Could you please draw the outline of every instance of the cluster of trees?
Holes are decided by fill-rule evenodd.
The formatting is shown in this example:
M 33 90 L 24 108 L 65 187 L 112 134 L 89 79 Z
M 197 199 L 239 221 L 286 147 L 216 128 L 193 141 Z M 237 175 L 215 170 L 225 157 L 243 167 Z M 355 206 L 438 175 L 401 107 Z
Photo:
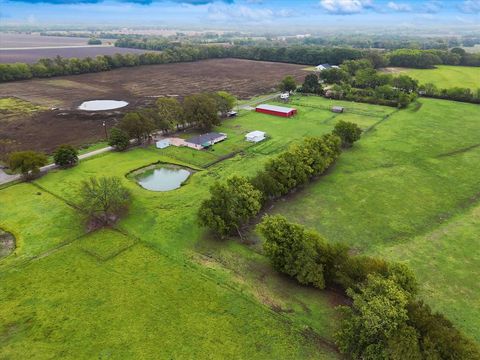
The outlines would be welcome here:
M 425 83 L 427 84 L 420 85 L 418 89 L 419 93 L 423 96 L 464 102 L 476 103 L 480 104 L 480 87 L 475 92 L 468 88 L 464 88 L 456 87 L 445 89 L 438 89 L 436 85 L 432 83 Z
M 142 38 L 132 37 L 122 37 L 115 42 L 115 47 L 130 48 L 151 50 L 155 50 L 159 51 L 173 48 L 179 44 L 170 42 L 167 38 L 161 37 L 155 37 L 151 38 L 147 37 Z
M 148 140 L 154 131 L 160 131 L 167 133 L 178 128 L 195 127 L 207 131 L 220 123 L 220 118 L 226 115 L 234 106 L 236 102 L 236 98 L 230 93 L 224 91 L 220 91 L 215 93 L 204 93 L 191 95 L 184 98 L 182 103 L 175 98 L 159 98 L 156 102 L 155 106 L 129 112 L 124 116 L 117 126 L 110 129 L 109 144 L 120 151 L 126 150 L 130 143 L 130 139 L 135 139 L 138 145 Z
M 103 42 L 99 39 L 93 37 L 88 40 L 88 45 L 101 45 L 102 43 Z
M 441 314 L 432 312 L 428 305 L 415 298 L 418 286 L 413 272 L 405 265 L 367 256 L 350 255 L 349 247 L 341 243 L 331 244 L 316 232 L 290 222 L 282 216 L 265 216 L 258 227 L 265 240 L 263 247 L 265 253 L 276 270 L 295 278 L 300 284 L 311 285 L 321 289 L 328 286 L 342 289 L 352 301 L 351 306 L 342 306 L 341 310 L 343 315 L 339 329 L 335 336 L 337 344 L 342 352 L 356 359 L 480 359 L 480 351 L 474 342 L 464 336 Z
M 392 66 L 418 68 L 432 68 L 436 65 L 452 65 L 475 66 L 480 66 L 480 54 L 470 54 L 461 48 L 454 48 L 449 51 L 447 50 L 425 50 L 399 49 L 388 53 L 388 57 L 389 65 Z
M 196 46 L 182 45 L 158 38 L 152 39 L 133 38 L 129 37 L 117 41 L 116 46 L 134 47 L 144 49 L 162 49 L 162 52 L 151 52 L 140 54 L 116 54 L 112 56 L 100 55 L 94 58 L 89 57 L 82 59 L 66 59 L 59 57 L 52 59 L 42 59 L 34 64 L 19 63 L 11 64 L 0 64 L 0 82 L 28 79 L 34 77 L 47 77 L 107 71 L 116 68 L 143 65 L 193 61 L 214 58 L 225 58 L 229 57 L 256 60 L 293 63 L 309 65 L 317 65 L 323 63 L 340 64 L 347 60 L 368 59 L 376 69 L 390 65 L 395 66 L 428 68 L 438 64 L 480 66 L 480 54 L 468 54 L 460 48 L 455 48 L 451 51 L 435 50 L 420 50 L 400 49 L 390 53 L 342 47 L 302 46 L 232 46 L 228 47 L 211 45 L 207 46 Z
M 67 75 L 71 75 L 107 71 L 118 68 L 154 64 L 161 64 L 193 61 L 205 59 L 226 57 L 226 49 L 218 46 L 181 46 L 161 52 L 151 52 L 139 54 L 116 54 L 112 56 L 106 55 L 99 55 L 94 58 L 88 57 L 82 59 L 74 58 L 67 59 L 61 57 L 41 59 L 36 63 L 32 64 L 21 63 L 5 64 L 0 64 L 0 82 Z
M 306 77 L 301 90 L 306 93 L 324 94 L 326 96 L 331 98 L 385 105 L 399 107 L 403 108 L 416 99 L 417 95 L 418 81 L 406 75 L 394 76 L 377 72 L 370 61 L 365 59 L 359 60 L 350 60 L 346 61 L 338 68 L 327 69 L 320 72 L 318 76 L 315 74 L 310 74 Z M 332 85 L 325 92 L 319 83 L 321 82 Z
M 217 182 L 210 188 L 210 198 L 202 202 L 198 215 L 199 220 L 202 225 L 207 227 L 220 238 L 230 236 L 241 235 L 242 227 L 257 215 L 266 202 L 287 194 L 293 190 L 308 183 L 311 178 L 321 175 L 333 164 L 340 154 L 342 143 L 346 146 L 350 146 L 355 141 L 359 139 L 360 131 L 354 123 L 347 126 L 343 123 L 336 126 L 334 132 L 320 137 L 313 137 L 305 138 L 301 143 L 290 146 L 288 150 L 271 159 L 265 164 L 264 169 L 257 173 L 254 177 L 249 179 L 237 176 L 230 178 L 224 184 Z M 351 129 L 351 134 L 347 129 Z

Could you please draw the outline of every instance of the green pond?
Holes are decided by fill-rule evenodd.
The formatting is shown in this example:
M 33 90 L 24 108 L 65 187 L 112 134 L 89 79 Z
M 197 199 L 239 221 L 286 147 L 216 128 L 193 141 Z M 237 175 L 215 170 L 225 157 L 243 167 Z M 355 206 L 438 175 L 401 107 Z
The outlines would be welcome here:
M 158 168 L 149 169 L 141 173 L 136 176 L 137 183 L 145 189 L 153 191 L 170 191 L 179 188 L 186 179 L 190 176 L 191 172 L 183 168 L 170 166 L 156 167 Z

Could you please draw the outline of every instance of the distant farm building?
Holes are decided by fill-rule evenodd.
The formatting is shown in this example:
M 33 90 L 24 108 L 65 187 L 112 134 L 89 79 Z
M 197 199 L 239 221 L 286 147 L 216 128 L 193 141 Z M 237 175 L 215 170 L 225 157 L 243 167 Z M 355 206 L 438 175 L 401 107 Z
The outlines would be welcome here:
M 213 132 L 204 134 L 185 140 L 184 145 L 191 148 L 199 150 L 209 147 L 227 138 L 227 135 L 223 133 L 218 133 Z
M 265 140 L 266 133 L 262 131 L 260 131 L 256 130 L 258 131 L 253 131 L 249 133 L 247 133 L 245 137 L 246 141 L 257 143 L 258 142 Z
M 315 70 L 319 72 L 321 72 L 321 71 L 333 68 L 337 68 L 338 69 L 339 67 L 335 65 L 331 65 L 327 63 L 323 64 L 321 64 L 315 67 Z
M 343 113 L 344 111 L 344 107 L 338 106 L 333 106 L 331 110 L 333 111 L 331 112 L 339 113 Z
M 256 106 L 256 112 L 264 113 L 266 114 L 284 117 L 289 117 L 294 116 L 297 112 L 298 111 L 294 108 L 290 108 L 273 105 L 263 104 Z

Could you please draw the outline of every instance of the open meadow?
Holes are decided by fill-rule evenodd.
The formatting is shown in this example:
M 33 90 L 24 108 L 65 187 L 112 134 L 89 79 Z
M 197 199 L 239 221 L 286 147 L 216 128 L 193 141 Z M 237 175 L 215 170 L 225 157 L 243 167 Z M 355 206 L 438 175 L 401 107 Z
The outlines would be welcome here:
M 144 357 L 177 358 L 338 358 L 332 339 L 337 323 L 336 305 L 346 303 L 341 294 L 300 286 L 293 280 L 275 272 L 261 252 L 261 239 L 253 230 L 246 244 L 233 240 L 222 242 L 215 240 L 197 224 L 196 215 L 201 201 L 207 197 L 209 186 L 234 174 L 254 175 L 269 158 L 305 136 L 328 133 L 339 119 L 357 122 L 365 131 L 361 141 L 345 152 L 327 175 L 275 204 L 268 212 L 286 214 L 290 219 L 318 229 L 329 241 L 344 241 L 361 253 L 381 255 L 408 263 L 415 271 L 421 283 L 421 296 L 473 338 L 480 340 L 478 312 L 480 254 L 477 234 L 480 229 L 478 184 L 480 155 L 478 106 L 438 100 L 420 99 L 420 107 L 413 106 L 405 110 L 372 105 L 333 101 L 315 97 L 293 97 L 291 105 L 298 109 L 298 115 L 290 119 L 243 111 L 238 118 L 225 121 L 217 130 L 228 134 L 228 139 L 207 151 L 171 147 L 160 150 L 153 147 L 131 149 L 124 153 L 107 153 L 82 162 L 74 168 L 54 171 L 31 183 L 18 184 L 0 190 L 0 228 L 15 235 L 18 249 L 0 262 L 0 346 L 6 358 L 18 358 L 27 347 L 40 358 Z M 95 176 L 119 176 L 134 196 L 129 214 L 113 228 L 87 233 L 75 205 L 78 200 L 77 189 L 80 181 Z M 154 192 L 143 189 L 128 175 L 131 171 L 158 162 L 173 163 L 197 170 L 180 189 L 168 192 Z M 265 142 L 253 145 L 244 141 L 244 134 L 253 130 L 266 131 L 269 137 Z M 344 104 L 346 112 L 338 115 L 329 111 L 332 104 Z
M 159 97 L 166 96 L 182 97 L 188 94 L 226 90 L 243 99 L 249 98 L 272 90 L 285 75 L 292 75 L 300 79 L 306 74 L 299 65 L 232 59 L 215 59 L 197 62 L 142 66 L 118 69 L 108 72 L 59 77 L 48 79 L 39 79 L 0 84 L 0 137 L 15 140 L 20 149 L 51 151 L 60 144 L 68 143 L 78 146 L 104 139 L 103 120 L 109 128 L 115 125 L 125 111 L 137 106 L 151 103 Z M 87 112 L 76 110 L 83 101 L 98 99 L 123 100 L 129 102 L 129 106 L 119 111 Z M 25 111 L 32 108 L 37 111 Z
M 420 84 L 432 83 L 436 85 L 439 89 L 457 87 L 469 88 L 475 90 L 480 88 L 480 67 L 437 65 L 435 69 L 416 69 L 394 68 L 389 68 L 385 69 L 385 72 L 396 74 L 406 74 L 418 80 Z

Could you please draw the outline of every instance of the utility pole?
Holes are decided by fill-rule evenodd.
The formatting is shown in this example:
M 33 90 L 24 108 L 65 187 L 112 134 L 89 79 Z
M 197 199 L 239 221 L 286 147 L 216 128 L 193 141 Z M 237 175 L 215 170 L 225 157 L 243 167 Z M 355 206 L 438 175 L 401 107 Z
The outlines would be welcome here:
M 102 124 L 104 129 L 105 135 L 105 139 L 108 140 L 108 135 L 106 126 L 106 122 L 104 120 Z

